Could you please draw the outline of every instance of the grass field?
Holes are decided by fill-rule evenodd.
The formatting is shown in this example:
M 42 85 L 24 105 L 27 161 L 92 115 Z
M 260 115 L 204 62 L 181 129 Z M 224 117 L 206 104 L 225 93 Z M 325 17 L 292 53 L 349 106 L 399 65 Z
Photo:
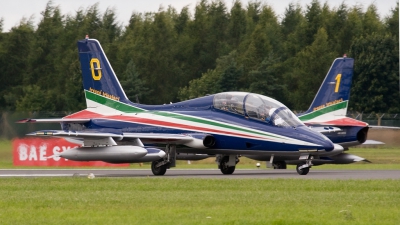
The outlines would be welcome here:
M 13 163 L 12 148 L 12 142 L 8 140 L 0 139 L 0 168 L 9 168 L 13 166 L 12 163 Z
M 44 178 L 0 178 L 0 224 L 148 224 L 294 224 L 400 224 L 400 180 L 313 180 L 291 179 L 193 179 L 181 178 L 165 179 L 151 176 L 146 178 L 101 178 L 89 179 L 82 177 Z M 345 165 L 326 165 L 312 168 L 316 169 L 400 169 L 400 148 L 353 148 L 348 152 L 370 159 L 373 163 L 360 163 Z M 16 168 L 12 164 L 11 141 L 0 141 L 0 168 Z M 178 161 L 178 168 L 216 168 L 213 158 L 196 162 Z M 242 157 L 237 168 L 255 168 L 256 161 Z M 143 165 L 133 164 L 129 168 L 149 168 L 149 162 Z
M 344 224 L 400 224 L 400 180 L 331 180 L 269 179 L 166 179 L 150 177 L 146 178 L 91 178 L 13 178 L 1 179 L 0 188 L 0 224 L 190 224 Z

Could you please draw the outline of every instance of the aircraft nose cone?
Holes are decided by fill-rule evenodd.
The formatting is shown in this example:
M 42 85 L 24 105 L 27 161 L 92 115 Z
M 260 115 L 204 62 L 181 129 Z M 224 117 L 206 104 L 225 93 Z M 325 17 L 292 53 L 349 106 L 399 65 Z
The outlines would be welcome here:
M 321 134 L 318 132 L 313 131 L 315 134 L 315 139 L 317 139 L 316 144 L 318 144 L 326 151 L 333 151 L 335 148 L 335 144 L 328 138 L 325 135 Z
M 335 149 L 335 144 L 331 143 L 333 142 L 328 139 L 326 140 L 325 140 L 323 145 L 325 150 L 327 151 L 331 151 Z M 340 145 L 341 149 L 342 151 L 343 149 Z

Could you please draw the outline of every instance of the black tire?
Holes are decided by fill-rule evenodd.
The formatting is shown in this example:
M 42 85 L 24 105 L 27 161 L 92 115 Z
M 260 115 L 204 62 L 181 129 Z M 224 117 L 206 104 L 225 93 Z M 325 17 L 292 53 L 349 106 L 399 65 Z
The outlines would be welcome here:
M 161 161 L 153 161 L 151 167 L 151 168 L 153 175 L 158 176 L 164 175 L 165 174 L 167 169 L 167 165 L 163 165 L 159 167 L 156 167 L 156 165 Z
M 274 169 L 287 169 L 287 165 L 285 161 L 276 161 L 278 162 L 274 162 L 273 167 L 274 165 Z
M 299 164 L 296 166 L 296 170 L 299 175 L 307 175 L 310 169 L 309 167 L 301 169 L 298 168 L 303 165 L 305 164 Z
M 222 167 L 220 168 L 221 172 L 225 175 L 228 175 L 233 174 L 234 170 L 235 172 L 235 166 L 230 166 L 232 167 Z
M 227 175 L 233 174 L 233 173 L 235 170 L 235 166 L 228 166 L 227 164 L 229 160 L 229 158 L 230 157 L 226 156 L 224 157 L 223 157 L 220 163 L 220 167 L 219 167 L 222 173 L 222 174 Z

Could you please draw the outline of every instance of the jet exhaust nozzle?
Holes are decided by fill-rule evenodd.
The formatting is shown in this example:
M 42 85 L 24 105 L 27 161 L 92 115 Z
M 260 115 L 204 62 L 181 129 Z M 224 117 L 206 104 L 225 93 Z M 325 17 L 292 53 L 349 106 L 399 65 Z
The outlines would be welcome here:
M 216 142 L 215 137 L 209 134 L 188 134 L 188 136 L 190 136 L 194 138 L 194 139 L 184 144 L 187 146 L 193 148 L 201 149 L 210 148 L 214 146 Z

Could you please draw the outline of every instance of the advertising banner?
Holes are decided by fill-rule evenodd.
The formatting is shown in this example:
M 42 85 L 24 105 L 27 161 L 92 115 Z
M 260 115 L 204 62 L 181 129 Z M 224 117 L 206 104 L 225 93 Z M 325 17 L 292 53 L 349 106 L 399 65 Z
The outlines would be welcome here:
M 73 161 L 59 157 L 55 156 L 57 154 L 72 148 L 76 147 L 81 146 L 78 142 L 74 143 L 67 140 L 63 138 L 24 138 L 20 139 L 14 139 L 12 144 L 13 146 L 13 162 L 14 166 L 71 166 L 75 167 L 82 166 L 94 166 L 98 167 L 119 166 L 130 166 L 127 163 L 123 164 L 112 164 L 100 161 L 91 161 L 87 162 Z

